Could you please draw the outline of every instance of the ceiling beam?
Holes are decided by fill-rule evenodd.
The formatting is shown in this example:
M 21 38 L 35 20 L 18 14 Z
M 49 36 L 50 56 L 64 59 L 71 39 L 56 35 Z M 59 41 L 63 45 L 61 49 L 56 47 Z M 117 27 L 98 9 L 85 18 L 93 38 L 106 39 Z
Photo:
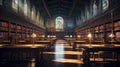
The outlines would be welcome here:
M 49 8 L 57 8 L 59 6 L 56 5 L 52 5 L 54 6 L 49 6 Z
M 68 13 L 68 10 L 63 8 L 57 8 L 55 9 L 51 9 L 51 11 L 54 10 L 52 11 L 56 10 L 59 11 L 57 10 L 62 11 L 64 11 L 62 12 L 67 11 Z
M 54 1 L 50 1 L 49 4 L 52 4 L 57 3 L 57 0 L 52 0 Z
M 72 2 L 64 0 L 61 1 L 64 3 L 70 3 L 68 4 L 72 3 Z
M 46 4 L 45 0 L 42 0 L 43 5 L 46 11 L 50 18 L 51 18 L 51 15 Z
M 70 8 L 70 6 L 64 5 L 62 3 L 61 7 L 66 8 Z
M 76 5 L 78 0 L 73 0 L 73 4 L 71 9 L 69 13 L 69 16 L 71 16 Z

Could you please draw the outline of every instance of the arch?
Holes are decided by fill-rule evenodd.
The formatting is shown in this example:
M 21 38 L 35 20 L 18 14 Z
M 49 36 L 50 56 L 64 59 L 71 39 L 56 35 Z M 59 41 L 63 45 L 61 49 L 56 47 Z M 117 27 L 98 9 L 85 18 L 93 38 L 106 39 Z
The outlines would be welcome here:
M 64 21 L 63 17 L 59 16 L 58 17 L 57 16 L 55 21 L 56 31 L 63 31 L 64 25 Z
M 109 0 L 102 0 L 102 5 L 103 11 L 107 10 L 109 6 Z
M 18 9 L 18 6 L 19 0 L 12 0 L 12 7 L 17 13 Z

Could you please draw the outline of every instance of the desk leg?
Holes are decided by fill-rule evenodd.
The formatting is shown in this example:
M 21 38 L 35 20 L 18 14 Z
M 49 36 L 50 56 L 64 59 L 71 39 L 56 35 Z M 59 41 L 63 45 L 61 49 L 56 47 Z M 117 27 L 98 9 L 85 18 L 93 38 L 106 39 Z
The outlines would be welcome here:
M 77 46 L 77 44 L 73 43 L 73 50 L 75 50 Z
M 120 53 L 119 55 L 120 52 L 116 52 L 116 57 L 117 61 L 120 61 L 119 58 Z
M 41 66 L 44 62 L 43 59 L 44 61 L 43 56 L 43 48 L 42 48 L 38 50 L 37 49 L 37 53 L 36 60 L 35 67 L 37 67 Z
M 86 63 L 90 62 L 90 53 L 87 51 L 83 51 L 83 62 Z

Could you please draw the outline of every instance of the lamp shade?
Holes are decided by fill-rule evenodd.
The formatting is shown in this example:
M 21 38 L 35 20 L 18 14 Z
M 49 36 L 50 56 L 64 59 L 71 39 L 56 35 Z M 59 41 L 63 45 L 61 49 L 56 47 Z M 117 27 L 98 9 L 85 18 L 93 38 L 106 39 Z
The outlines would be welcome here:
M 115 35 L 111 33 L 109 36 L 111 38 L 115 37 Z
M 88 35 L 88 38 L 92 38 L 92 34 L 90 32 Z
M 36 38 L 36 34 L 34 33 L 32 33 L 32 38 Z

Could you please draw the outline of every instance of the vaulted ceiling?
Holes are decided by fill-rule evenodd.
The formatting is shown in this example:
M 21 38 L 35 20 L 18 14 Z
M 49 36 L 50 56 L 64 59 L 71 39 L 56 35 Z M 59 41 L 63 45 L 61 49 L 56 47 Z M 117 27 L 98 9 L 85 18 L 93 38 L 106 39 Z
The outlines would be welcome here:
M 38 11 L 39 9 L 40 13 L 41 11 L 42 13 L 46 18 L 50 18 L 55 16 L 59 16 L 72 17 L 78 14 L 80 10 L 79 8 L 81 1 L 82 0 L 30 0 L 31 3 L 34 4 Z

